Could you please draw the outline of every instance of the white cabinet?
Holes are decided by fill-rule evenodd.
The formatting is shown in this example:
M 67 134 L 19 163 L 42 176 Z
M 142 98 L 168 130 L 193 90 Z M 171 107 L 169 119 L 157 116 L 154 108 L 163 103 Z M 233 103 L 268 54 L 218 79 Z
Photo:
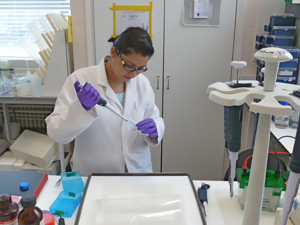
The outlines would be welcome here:
M 223 107 L 210 101 L 206 92 L 208 85 L 218 81 L 225 81 L 229 80 L 231 72 L 230 62 L 232 61 L 236 8 L 236 0 L 221 1 L 219 27 L 187 27 L 182 24 L 182 15 L 184 0 L 153 0 L 153 19 L 152 23 L 153 41 L 155 52 L 149 63 L 149 70 L 144 74 L 149 78 L 156 96 L 156 103 L 160 109 L 166 124 L 166 131 L 161 146 L 152 149 L 152 158 L 154 171 L 171 172 L 187 172 L 195 179 L 221 179 L 222 171 L 224 144 L 223 117 Z M 112 45 L 107 41 L 113 33 L 113 12 L 109 9 L 113 3 L 117 5 L 150 5 L 150 0 L 117 0 L 113 2 L 104 0 L 94 0 L 94 19 L 96 59 L 97 64 L 108 53 Z

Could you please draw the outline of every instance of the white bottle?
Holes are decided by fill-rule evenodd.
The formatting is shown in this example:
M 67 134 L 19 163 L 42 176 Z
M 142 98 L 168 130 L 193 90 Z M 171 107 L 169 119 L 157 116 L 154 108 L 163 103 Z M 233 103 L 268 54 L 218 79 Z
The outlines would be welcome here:
M 8 78 L 8 79 L 12 79 L 12 77 L 10 73 L 10 68 L 9 64 L 7 60 L 1 60 L 0 66 L 1 70 L 1 73 L 2 77 L 4 76 Z
M 43 88 L 41 79 L 40 79 L 36 73 L 35 72 L 32 76 L 31 82 L 32 94 L 34 97 L 38 97 L 42 96 L 42 88 Z

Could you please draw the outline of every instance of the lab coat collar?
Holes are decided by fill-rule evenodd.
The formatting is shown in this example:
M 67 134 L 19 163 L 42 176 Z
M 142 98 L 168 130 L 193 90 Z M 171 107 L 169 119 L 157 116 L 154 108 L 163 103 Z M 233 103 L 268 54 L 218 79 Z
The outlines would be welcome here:
M 99 64 L 98 66 L 97 73 L 97 80 L 98 84 L 105 87 L 105 89 L 106 95 L 122 108 L 121 104 L 115 93 L 108 83 L 107 76 L 105 68 L 105 58 L 103 58 Z M 129 117 L 132 109 L 133 108 L 138 95 L 137 89 L 136 86 L 136 81 L 137 77 L 128 81 L 126 84 L 125 102 L 124 107 L 124 115 Z

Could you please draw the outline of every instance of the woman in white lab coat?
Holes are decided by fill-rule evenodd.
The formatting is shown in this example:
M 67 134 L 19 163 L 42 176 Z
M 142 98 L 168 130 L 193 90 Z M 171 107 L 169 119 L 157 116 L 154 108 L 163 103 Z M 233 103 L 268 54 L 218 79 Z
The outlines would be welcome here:
M 154 52 L 150 36 L 144 29 L 131 27 L 127 29 L 115 39 L 109 39 L 114 42 L 110 52 L 110 56 L 105 57 L 98 65 L 77 70 L 68 77 L 57 99 L 54 110 L 46 119 L 48 135 L 56 142 L 66 144 L 75 139 L 75 147 L 71 163 L 72 171 L 80 170 L 83 175 L 88 175 L 92 173 L 119 173 L 126 172 L 135 173 L 152 172 L 150 146 L 155 146 L 159 144 L 163 136 L 165 128 L 164 122 L 156 105 L 154 93 L 147 78 L 141 72 L 146 71 L 148 61 Z M 138 130 L 105 107 L 96 104 L 100 98 L 104 99 L 122 115 L 136 122 Z M 79 86 L 87 83 L 85 87 Z

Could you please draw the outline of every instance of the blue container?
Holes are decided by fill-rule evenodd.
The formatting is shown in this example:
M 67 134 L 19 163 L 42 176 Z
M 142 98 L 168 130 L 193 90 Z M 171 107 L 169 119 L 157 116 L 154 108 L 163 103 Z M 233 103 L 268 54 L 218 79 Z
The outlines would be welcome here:
M 278 70 L 278 77 L 296 77 L 297 68 L 296 67 L 292 68 L 284 68 L 280 67 Z
M 298 58 L 296 58 L 289 61 L 283 62 L 282 61 L 279 65 L 279 68 L 297 68 L 298 62 Z
M 255 49 L 257 50 L 261 50 L 259 49 L 263 48 L 263 43 L 261 42 L 256 42 Z
M 296 77 L 277 77 L 277 78 L 276 82 L 287 83 L 291 84 L 295 84 L 296 82 Z
M 258 42 L 262 42 L 263 40 L 263 35 L 256 35 L 256 41 Z
M 278 47 L 286 50 L 290 52 L 295 60 L 296 57 L 297 58 L 299 58 L 299 48 L 292 46 L 284 46 L 270 45 L 270 47 Z
M 53 213 L 61 215 L 63 217 L 68 217 L 68 218 L 72 217 L 73 214 L 76 209 L 80 203 L 82 198 L 81 193 L 72 195 L 68 195 L 66 194 L 62 191 L 53 203 L 49 208 L 50 212 Z
M 293 46 L 294 40 L 294 36 L 282 36 L 268 35 L 267 40 L 268 41 L 270 42 L 267 44 L 271 44 L 281 46 Z
M 61 173 L 61 178 L 63 187 L 63 191 L 67 194 L 72 193 L 80 193 L 84 191 L 84 183 L 82 179 L 80 171 L 72 171 L 74 172 Z
M 284 36 L 295 36 L 296 32 L 296 26 L 273 26 L 270 32 L 271 35 Z
M 294 14 L 273 14 L 270 18 L 270 27 L 277 26 L 295 26 L 295 19 Z
M 266 32 L 270 32 L 270 26 L 268 25 L 264 25 L 264 31 Z

